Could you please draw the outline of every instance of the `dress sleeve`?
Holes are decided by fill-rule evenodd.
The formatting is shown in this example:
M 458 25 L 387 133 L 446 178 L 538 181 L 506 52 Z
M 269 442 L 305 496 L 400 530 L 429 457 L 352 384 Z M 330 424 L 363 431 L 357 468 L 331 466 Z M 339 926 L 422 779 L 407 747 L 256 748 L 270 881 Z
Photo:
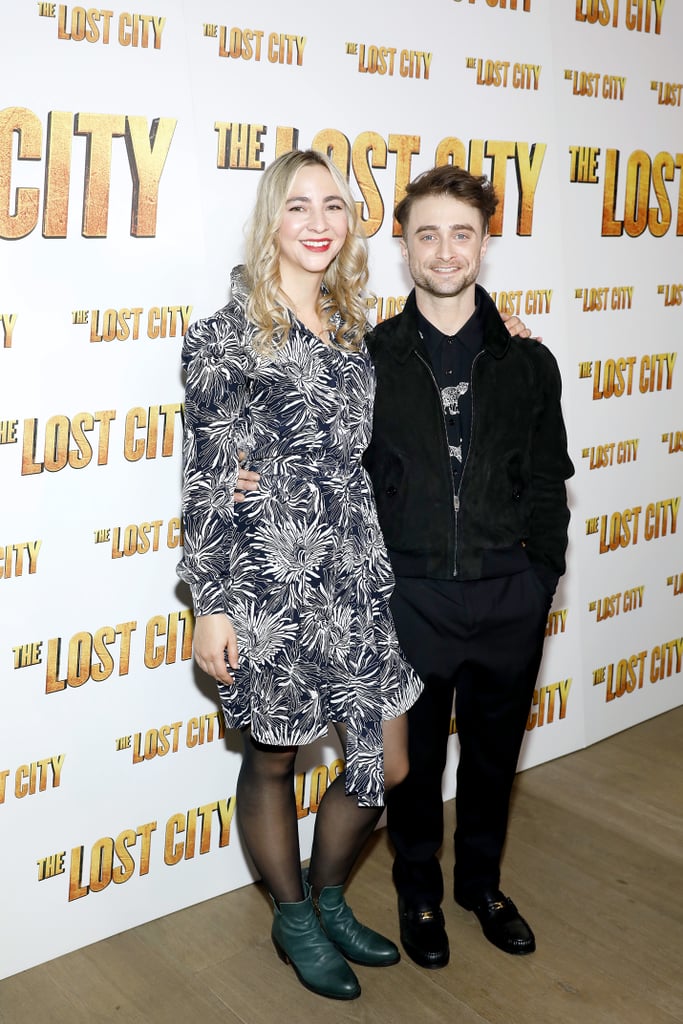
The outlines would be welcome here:
M 186 333 L 183 349 L 183 364 L 186 374 L 182 509 L 184 530 L 184 553 L 177 569 L 178 576 L 190 586 L 195 615 L 203 615 L 226 611 L 225 596 L 230 582 L 230 553 L 233 531 L 234 504 L 233 499 L 238 470 L 239 439 L 244 437 L 253 357 L 244 337 L 245 325 L 240 310 L 231 304 L 214 316 L 192 324 Z

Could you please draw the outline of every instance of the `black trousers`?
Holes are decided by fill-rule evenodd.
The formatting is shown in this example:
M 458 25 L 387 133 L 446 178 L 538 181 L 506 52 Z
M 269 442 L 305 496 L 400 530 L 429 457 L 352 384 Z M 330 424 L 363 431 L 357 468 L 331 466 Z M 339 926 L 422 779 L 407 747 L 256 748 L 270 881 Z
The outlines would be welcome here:
M 410 769 L 407 779 L 390 793 L 387 805 L 388 830 L 395 849 L 394 880 L 399 893 L 410 906 L 438 905 L 443 897 L 443 879 L 437 855 L 443 843 L 442 783 L 454 696 L 460 755 L 457 771 L 454 891 L 458 899 L 473 903 L 484 890 L 499 887 L 501 857 L 506 835 L 511 791 L 541 657 L 547 617 L 552 598 L 532 568 L 511 576 L 468 582 L 397 578 L 391 608 L 401 646 L 425 684 L 424 692 L 408 713 Z

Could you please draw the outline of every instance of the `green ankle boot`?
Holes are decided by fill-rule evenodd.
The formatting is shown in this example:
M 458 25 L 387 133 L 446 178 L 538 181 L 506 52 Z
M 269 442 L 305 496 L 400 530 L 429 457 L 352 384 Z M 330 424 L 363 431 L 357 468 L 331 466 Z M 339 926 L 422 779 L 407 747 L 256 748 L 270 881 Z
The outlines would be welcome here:
M 358 922 L 343 896 L 343 885 L 323 888 L 318 899 L 315 903 L 323 930 L 330 940 L 345 957 L 355 963 L 366 966 L 387 966 L 397 963 L 400 959 L 400 954 L 396 945 L 388 939 Z
M 272 940 L 279 957 L 286 963 L 291 963 L 299 980 L 306 988 L 319 995 L 337 999 L 354 999 L 360 995 L 361 989 L 355 974 L 322 930 L 309 895 L 302 902 L 275 904 L 275 915 L 272 928 Z

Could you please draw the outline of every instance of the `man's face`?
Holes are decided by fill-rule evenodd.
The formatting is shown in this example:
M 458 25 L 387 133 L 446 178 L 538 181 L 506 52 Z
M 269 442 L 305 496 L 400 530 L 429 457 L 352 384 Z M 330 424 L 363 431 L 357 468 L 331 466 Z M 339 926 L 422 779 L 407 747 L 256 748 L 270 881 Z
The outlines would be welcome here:
M 401 241 L 401 250 L 417 288 L 437 297 L 454 297 L 473 287 L 479 273 L 481 259 L 486 251 L 489 236 L 483 231 L 483 215 L 474 207 L 450 196 L 425 196 L 414 201 Z

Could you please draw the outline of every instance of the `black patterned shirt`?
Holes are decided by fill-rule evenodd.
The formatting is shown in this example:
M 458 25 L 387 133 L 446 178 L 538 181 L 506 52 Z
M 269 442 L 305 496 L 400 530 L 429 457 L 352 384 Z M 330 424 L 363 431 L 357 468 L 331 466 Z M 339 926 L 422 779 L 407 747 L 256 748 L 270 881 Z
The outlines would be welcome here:
M 472 366 L 477 353 L 483 348 L 483 332 L 479 310 L 475 309 L 474 313 L 458 332 L 451 336 L 443 334 L 418 311 L 418 325 L 421 336 L 425 344 L 437 385 L 440 389 L 453 475 L 454 488 L 457 493 L 468 450 L 472 426 Z

